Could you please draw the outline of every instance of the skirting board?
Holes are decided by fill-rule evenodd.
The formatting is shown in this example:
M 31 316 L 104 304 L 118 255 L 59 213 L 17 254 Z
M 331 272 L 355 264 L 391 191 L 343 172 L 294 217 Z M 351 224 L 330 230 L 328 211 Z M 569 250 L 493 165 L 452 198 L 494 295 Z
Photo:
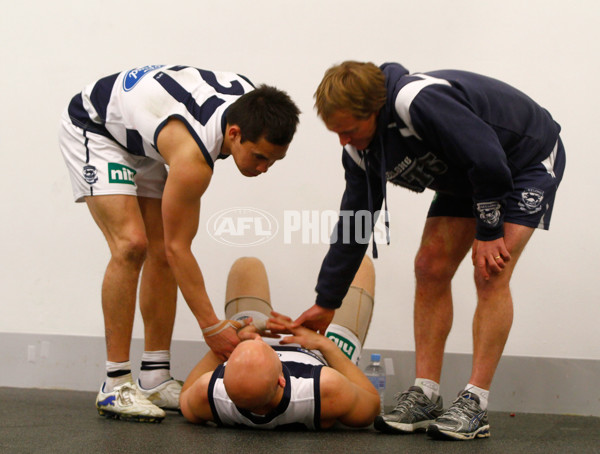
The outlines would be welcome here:
M 562 358 L 504 356 L 500 362 L 491 391 L 489 409 L 493 411 L 600 416 L 600 361 Z M 0 376 L 0 386 L 7 387 L 61 389 L 93 391 L 98 389 L 105 374 L 105 347 L 103 338 L 93 337 L 32 334 L 0 333 L 0 359 L 2 366 Z M 414 352 L 383 350 L 377 352 L 393 364 L 393 375 L 388 375 L 385 399 L 385 407 L 394 406 L 394 394 L 408 388 L 415 379 Z M 442 377 L 442 393 L 446 407 L 453 401 L 457 393 L 468 381 L 471 365 L 471 355 L 448 353 L 444 359 L 444 369 Z M 173 341 L 171 367 L 172 376 L 183 380 L 195 364 L 209 349 L 203 341 Z M 133 374 L 137 376 L 143 345 L 142 339 L 133 339 L 131 353 Z M 364 349 L 361 356 L 360 366 L 364 368 L 373 350 Z

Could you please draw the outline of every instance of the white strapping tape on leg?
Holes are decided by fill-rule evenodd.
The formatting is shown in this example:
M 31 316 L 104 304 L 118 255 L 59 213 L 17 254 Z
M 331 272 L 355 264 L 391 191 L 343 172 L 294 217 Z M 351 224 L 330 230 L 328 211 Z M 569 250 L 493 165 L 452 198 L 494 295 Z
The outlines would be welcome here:
M 268 317 L 264 313 L 250 310 L 246 311 L 243 311 L 233 315 L 231 319 L 239 322 L 250 317 L 252 318 L 251 324 L 255 326 L 259 332 L 263 332 L 267 329 L 266 324 Z
M 236 314 L 249 311 L 260 313 L 267 317 L 269 317 L 272 310 L 270 303 L 262 298 L 250 296 L 239 296 L 234 298 L 233 298 L 225 303 L 225 314 L 227 319 L 233 319 Z

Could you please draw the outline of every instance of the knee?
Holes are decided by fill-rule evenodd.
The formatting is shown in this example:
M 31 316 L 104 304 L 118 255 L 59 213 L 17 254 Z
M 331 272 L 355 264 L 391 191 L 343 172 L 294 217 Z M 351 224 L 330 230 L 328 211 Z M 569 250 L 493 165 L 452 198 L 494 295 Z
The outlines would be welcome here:
M 431 282 L 450 281 L 455 273 L 456 268 L 445 254 L 440 254 L 440 249 L 436 248 L 432 248 L 422 247 L 418 252 L 414 262 L 415 275 L 417 282 L 424 283 Z
M 243 257 L 236 260 L 230 269 L 227 280 L 226 297 L 226 301 L 242 296 L 256 296 L 270 301 L 269 292 L 269 287 L 266 269 L 262 261 L 254 257 Z
M 166 267 L 169 267 L 165 245 L 164 241 L 160 240 L 161 241 L 149 241 L 147 245 L 147 259 L 149 260 L 151 259 L 156 263 Z
M 247 274 L 250 270 L 264 270 L 265 268 L 263 262 L 259 259 L 255 257 L 240 257 L 234 262 L 231 268 L 230 273 L 241 275 Z
M 142 234 L 138 234 L 136 235 L 131 235 L 117 242 L 116 249 L 113 253 L 113 258 L 127 265 L 137 267 L 141 267 L 146 257 L 148 246 L 147 238 Z
M 475 284 L 479 302 L 480 301 L 484 301 L 495 300 L 499 298 L 503 298 L 510 294 L 510 286 L 509 279 L 501 273 L 494 275 L 492 274 L 488 280 L 483 279 L 481 276 L 475 275 Z

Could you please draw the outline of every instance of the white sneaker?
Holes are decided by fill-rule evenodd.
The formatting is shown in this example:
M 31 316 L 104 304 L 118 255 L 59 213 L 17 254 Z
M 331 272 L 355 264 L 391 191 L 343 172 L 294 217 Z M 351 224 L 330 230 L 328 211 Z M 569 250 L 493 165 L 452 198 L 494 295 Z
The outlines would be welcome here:
M 96 406 L 99 414 L 108 418 L 146 422 L 160 422 L 165 418 L 166 414 L 164 411 L 152 403 L 141 393 L 136 385 L 132 383 L 126 383 L 117 387 L 111 392 L 104 393 L 104 383 L 102 386 L 96 400 Z
M 163 409 L 177 411 L 180 409 L 179 398 L 183 383 L 184 382 L 171 378 L 170 379 L 153 388 L 147 389 L 143 388 L 138 378 L 138 390 L 151 402 L 155 405 Z

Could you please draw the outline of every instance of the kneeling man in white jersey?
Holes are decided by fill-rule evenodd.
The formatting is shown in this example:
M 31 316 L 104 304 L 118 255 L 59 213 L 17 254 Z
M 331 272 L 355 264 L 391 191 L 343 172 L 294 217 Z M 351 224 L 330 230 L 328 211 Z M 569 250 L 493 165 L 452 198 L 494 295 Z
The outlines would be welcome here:
M 253 323 L 238 330 L 241 341 L 225 364 L 211 350 L 194 368 L 184 384 L 180 398 L 181 412 L 191 423 L 213 422 L 221 426 L 244 426 L 262 429 L 295 426 L 316 430 L 330 427 L 337 422 L 353 427 L 370 426 L 380 409 L 378 393 L 368 379 L 345 352 L 338 348 L 340 337 L 351 343 L 358 339 L 351 352 L 359 352 L 369 324 L 373 305 L 374 273 L 372 262 L 366 256 L 348 294 L 348 308 L 353 307 L 353 313 L 347 312 L 344 319 L 332 320 L 332 331 L 324 336 L 302 326 L 296 327 L 290 318 L 271 311 L 268 283 L 264 267 L 259 260 L 252 258 L 239 259 L 233 266 L 228 279 L 226 315 L 234 326 L 242 326 L 240 320 L 252 315 Z M 273 331 L 287 330 L 291 334 L 278 340 L 258 335 L 267 328 Z M 273 315 L 267 320 L 267 312 Z

